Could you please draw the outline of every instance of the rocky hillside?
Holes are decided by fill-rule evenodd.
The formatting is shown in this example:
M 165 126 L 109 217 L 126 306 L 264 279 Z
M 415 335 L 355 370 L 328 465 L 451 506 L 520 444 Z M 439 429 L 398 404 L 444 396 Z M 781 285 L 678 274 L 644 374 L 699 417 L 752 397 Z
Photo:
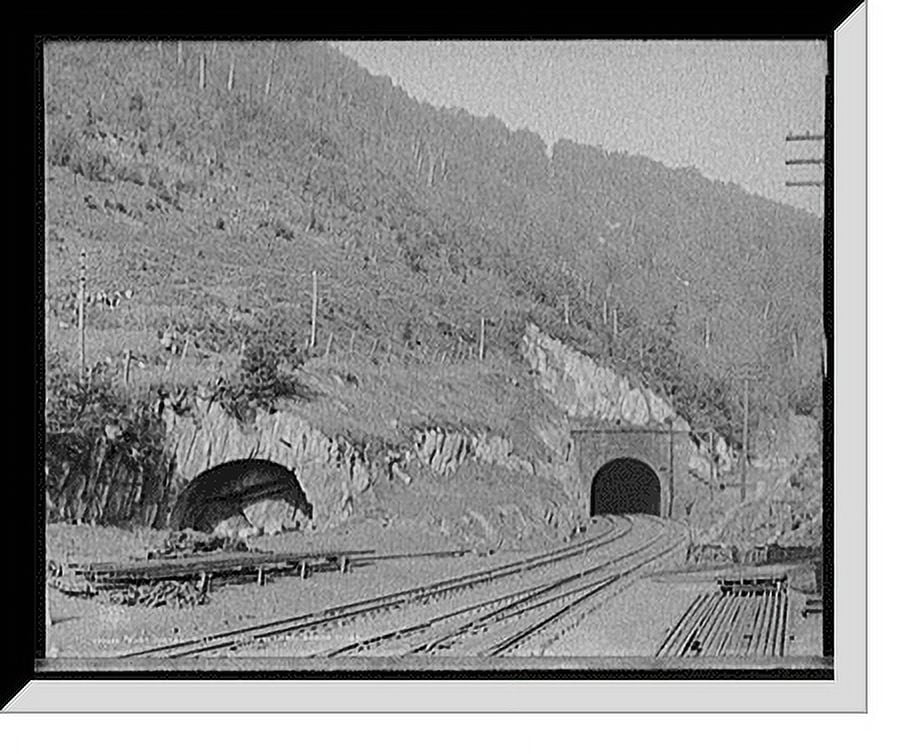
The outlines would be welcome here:
M 167 526 L 173 490 L 208 464 L 250 454 L 274 459 L 293 469 L 316 504 L 316 527 L 364 515 L 410 517 L 468 539 L 496 540 L 519 515 L 521 536 L 561 536 L 572 529 L 583 484 L 571 474 L 566 420 L 585 416 L 646 426 L 671 420 L 718 431 L 720 464 L 732 469 L 740 446 L 742 370 L 751 373 L 751 422 L 761 458 L 780 453 L 773 438 L 789 425 L 789 415 L 819 417 L 822 276 L 821 223 L 811 215 L 649 160 L 560 141 L 549 156 L 537 135 L 509 130 L 499 121 L 422 104 L 324 44 L 187 43 L 55 44 L 45 47 L 45 295 L 47 347 L 48 510 L 55 519 Z M 93 376 L 86 387 L 73 377 L 78 350 L 75 299 L 82 250 L 88 267 L 87 354 Z M 738 521 L 719 503 L 699 529 L 721 539 Z M 315 338 L 310 331 L 314 283 L 317 308 Z
M 276 318 L 288 333 L 305 334 L 310 305 L 309 273 L 321 275 L 320 343 L 348 343 L 424 360 L 476 353 L 483 317 L 488 348 L 515 349 L 527 318 L 588 354 L 605 354 L 665 393 L 699 423 L 721 424 L 730 435 L 741 420 L 739 369 L 758 367 L 763 378 L 751 396 L 753 414 L 817 410 L 821 336 L 821 221 L 807 214 L 706 179 L 691 170 L 672 170 L 650 160 L 559 141 L 550 159 L 537 135 L 510 131 L 499 121 L 421 104 L 324 44 L 53 44 L 46 47 L 49 309 L 70 316 L 79 248 L 89 247 L 89 281 L 103 292 L 131 290 L 136 295 L 120 316 L 90 312 L 92 326 L 185 329 L 199 347 L 223 353 L 241 346 L 243 319 Z

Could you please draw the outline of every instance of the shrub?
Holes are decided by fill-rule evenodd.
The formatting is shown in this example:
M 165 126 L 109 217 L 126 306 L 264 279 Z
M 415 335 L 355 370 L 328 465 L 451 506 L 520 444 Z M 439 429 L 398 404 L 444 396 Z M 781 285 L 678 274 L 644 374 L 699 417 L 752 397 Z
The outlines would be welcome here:
M 106 363 L 100 362 L 92 368 L 91 379 L 81 382 L 76 371 L 69 366 L 61 354 L 52 351 L 45 359 L 45 433 L 58 446 L 62 444 L 76 451 L 84 450 L 104 434 L 137 460 L 158 458 L 164 441 L 164 428 L 154 410 L 150 393 L 136 396 L 128 396 L 116 387 L 113 374 Z
M 246 345 L 238 371 L 227 381 L 215 386 L 215 396 L 226 409 L 240 421 L 251 421 L 258 409 L 273 412 L 280 397 L 299 397 L 310 398 L 312 394 L 282 369 L 282 363 L 289 361 L 295 364 L 302 364 L 302 356 L 292 339 L 285 331 L 282 335 L 274 321 L 270 321 L 255 331 Z
M 95 149 L 88 146 L 77 143 L 73 153 L 70 157 L 69 164 L 73 172 L 80 174 L 90 181 L 104 181 L 108 180 L 109 161 L 106 155 Z
M 75 135 L 70 131 L 63 131 L 55 130 L 50 133 L 47 157 L 50 164 L 64 167 L 69 166 L 72 156 L 77 146 L 77 141 Z
M 278 218 L 259 221 L 257 228 L 262 229 L 266 229 L 269 233 L 273 233 L 275 237 L 291 242 L 294 238 L 294 232 L 288 225 Z

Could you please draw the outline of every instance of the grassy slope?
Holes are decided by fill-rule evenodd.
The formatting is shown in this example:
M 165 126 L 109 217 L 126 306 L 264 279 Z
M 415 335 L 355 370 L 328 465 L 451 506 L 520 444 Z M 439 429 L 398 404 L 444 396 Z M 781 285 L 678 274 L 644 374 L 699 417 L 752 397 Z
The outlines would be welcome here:
M 354 336 L 368 353 L 377 336 L 381 349 L 425 361 L 475 344 L 480 316 L 488 317 L 491 345 L 507 352 L 527 315 L 591 354 L 606 352 L 672 396 L 689 413 L 705 410 L 701 392 L 722 395 L 721 421 L 740 413 L 739 383 L 723 378 L 729 368 L 760 361 L 767 389 L 751 392 L 751 413 L 809 387 L 818 362 L 818 221 L 795 210 L 648 160 L 560 142 L 550 162 L 537 136 L 510 132 L 498 121 L 422 105 L 323 45 L 183 45 L 184 68 L 176 67 L 176 45 L 52 45 L 48 52 L 49 152 L 71 196 L 52 202 L 48 288 L 55 309 L 72 294 L 77 246 L 91 246 L 93 281 L 140 285 L 144 307 L 132 309 L 139 331 L 173 320 L 200 330 L 223 351 L 236 350 L 241 338 L 230 332 L 234 318 L 277 312 L 304 342 L 309 306 L 309 272 L 320 271 L 322 345 L 333 331 L 335 345 Z M 619 315 L 621 337 L 614 342 L 600 321 L 603 298 Z M 203 51 L 208 58 L 208 89 L 197 90 L 197 60 Z M 235 61 L 237 86 L 225 92 L 228 64 Z M 263 97 L 265 71 L 275 73 L 271 97 Z M 564 295 L 571 301 L 571 323 L 561 323 Z M 705 320 L 712 330 L 711 350 L 703 350 Z

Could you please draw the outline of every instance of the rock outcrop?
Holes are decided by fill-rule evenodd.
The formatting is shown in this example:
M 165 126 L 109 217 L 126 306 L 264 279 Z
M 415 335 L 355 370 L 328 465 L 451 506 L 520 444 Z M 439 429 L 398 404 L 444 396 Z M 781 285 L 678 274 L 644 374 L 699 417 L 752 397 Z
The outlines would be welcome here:
M 369 489 L 378 464 L 369 462 L 361 449 L 342 439 L 330 438 L 290 411 L 280 411 L 270 414 L 260 412 L 250 426 L 243 425 L 226 412 L 218 403 L 196 399 L 188 412 L 178 413 L 171 408 L 166 408 L 163 417 L 166 427 L 167 449 L 173 455 L 175 479 L 190 480 L 203 471 L 226 461 L 244 458 L 262 458 L 278 463 L 293 471 L 313 508 L 313 522 L 319 528 L 337 523 L 351 515 L 355 497 Z
M 571 419 L 599 420 L 613 425 L 646 428 L 671 427 L 677 431 L 690 433 L 690 424 L 669 402 L 639 381 L 620 374 L 609 366 L 597 364 L 594 360 L 544 333 L 535 325 L 529 322 L 523 340 L 523 355 L 533 371 L 537 385 Z M 689 456 L 689 471 L 703 479 L 710 477 L 710 456 L 708 448 L 691 433 L 692 450 Z M 712 459 L 719 474 L 736 467 L 736 457 L 723 438 L 717 436 Z
M 537 434 L 543 442 L 554 445 L 556 450 L 562 451 L 561 462 L 523 458 L 514 452 L 513 445 L 509 438 L 485 432 L 472 432 L 431 427 L 418 431 L 414 441 L 414 455 L 423 464 L 437 474 L 446 475 L 453 474 L 464 462 L 473 461 L 497 466 L 510 470 L 540 477 L 557 483 L 572 500 L 576 492 L 577 481 L 575 468 L 569 463 L 568 454 L 563 452 L 564 443 L 570 443 L 565 429 L 562 434 L 556 434 L 550 426 L 547 433 L 540 429 Z
M 668 402 L 648 388 L 606 366 L 596 364 L 592 359 L 544 333 L 531 322 L 527 327 L 523 341 L 524 357 L 534 371 L 538 387 L 548 394 L 559 408 L 572 418 L 589 418 L 641 427 L 666 426 L 670 418 L 675 429 L 687 432 L 690 428 L 686 420 L 677 414 Z

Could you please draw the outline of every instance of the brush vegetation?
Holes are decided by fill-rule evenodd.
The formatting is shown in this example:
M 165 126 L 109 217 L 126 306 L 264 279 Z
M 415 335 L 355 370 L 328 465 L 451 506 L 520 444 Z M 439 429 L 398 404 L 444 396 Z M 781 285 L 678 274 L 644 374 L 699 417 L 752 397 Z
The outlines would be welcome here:
M 89 311 L 91 331 L 154 333 L 170 328 L 192 336 L 190 361 L 210 363 L 246 349 L 239 383 L 243 396 L 266 406 L 295 389 L 280 376 L 323 354 L 329 341 L 367 363 L 398 363 L 414 376 L 477 353 L 480 318 L 485 318 L 487 348 L 503 362 L 514 359 L 527 319 L 586 353 L 636 374 L 667 397 L 697 426 L 712 425 L 734 438 L 742 421 L 742 373 L 752 373 L 751 410 L 755 422 L 789 411 L 819 414 L 822 335 L 822 221 L 808 213 L 746 193 L 737 186 L 710 181 L 692 169 L 671 169 L 651 160 L 560 140 L 549 155 L 537 134 L 510 130 L 499 120 L 419 103 L 385 78 L 375 77 L 328 45 L 319 43 L 182 43 L 164 43 L 49 44 L 46 48 L 47 305 L 50 318 L 71 317 L 80 246 L 90 249 L 89 278 L 95 285 L 137 291 L 121 312 Z M 318 349 L 307 352 L 311 270 L 320 273 Z M 142 355 L 152 369 L 170 359 L 152 342 Z M 280 347 L 265 353 L 255 333 L 278 331 Z M 59 333 L 61 350 L 73 354 L 73 330 Z M 199 87 L 199 65 L 205 55 L 205 89 Z

